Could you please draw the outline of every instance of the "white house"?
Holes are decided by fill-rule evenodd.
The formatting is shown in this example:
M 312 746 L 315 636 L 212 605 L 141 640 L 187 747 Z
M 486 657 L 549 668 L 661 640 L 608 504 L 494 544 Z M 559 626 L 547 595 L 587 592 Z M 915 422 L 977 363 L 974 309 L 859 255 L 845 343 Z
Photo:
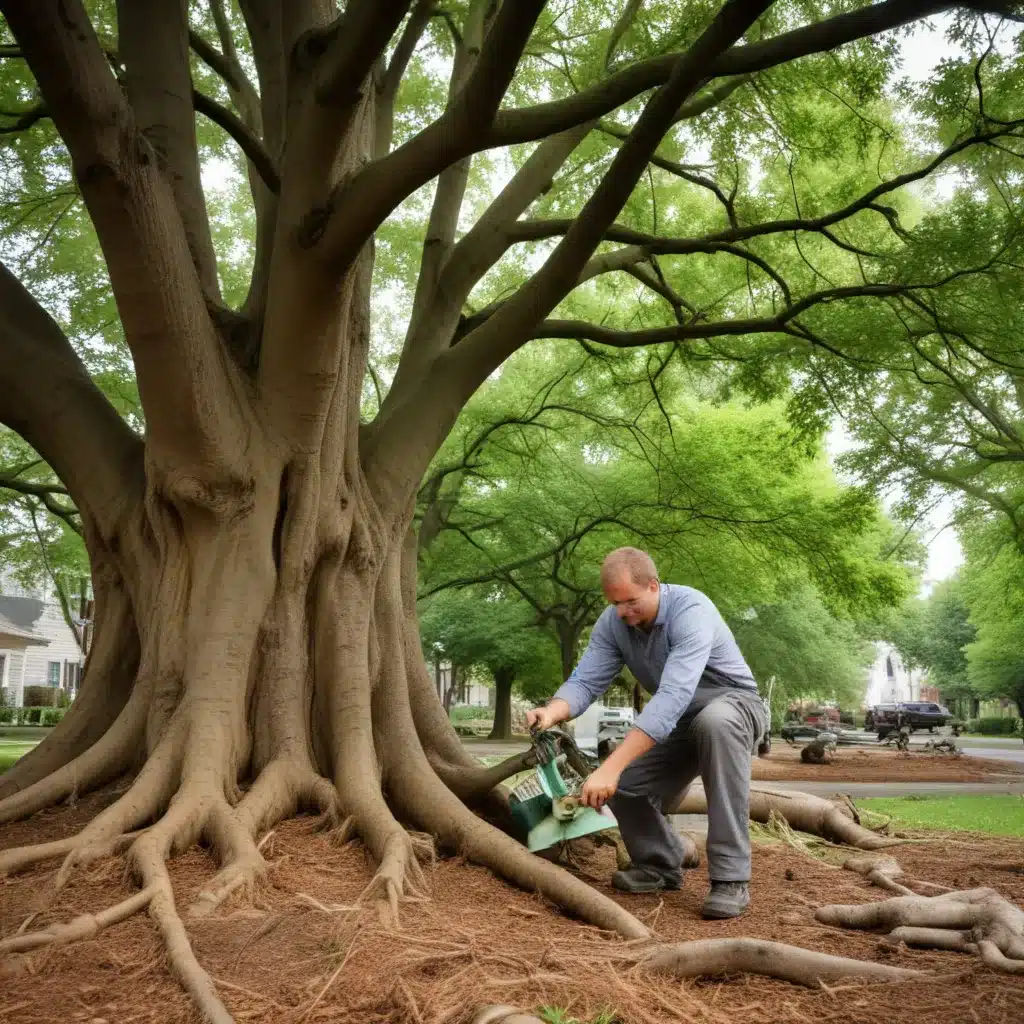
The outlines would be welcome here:
M 918 668 L 908 669 L 904 664 L 897 650 L 889 644 L 879 641 L 874 644 L 876 655 L 875 660 L 868 670 L 868 682 L 866 700 L 868 706 L 884 703 L 892 703 L 922 700 L 921 687 L 927 683 L 925 673 Z
M 31 597 L 0 595 L 0 683 L 6 691 L 9 702 L 21 707 L 25 686 L 40 686 L 63 687 L 72 697 L 76 694 L 81 678 L 84 657 L 73 632 L 64 619 L 59 605 Z

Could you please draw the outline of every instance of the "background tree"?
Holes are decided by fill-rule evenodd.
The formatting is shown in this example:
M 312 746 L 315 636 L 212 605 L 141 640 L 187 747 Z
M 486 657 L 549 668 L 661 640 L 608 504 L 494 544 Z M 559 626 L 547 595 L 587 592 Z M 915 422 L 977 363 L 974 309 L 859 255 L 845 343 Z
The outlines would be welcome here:
M 550 695 L 561 682 L 556 647 L 537 629 L 532 610 L 521 602 L 507 600 L 493 588 L 473 588 L 464 590 L 442 592 L 422 603 L 420 619 L 425 649 L 455 665 L 484 667 L 494 682 L 494 714 L 491 739 L 510 739 L 512 732 L 511 700 L 514 686 L 530 700 Z
M 979 696 L 990 699 L 1009 698 L 1016 706 L 1018 716 L 1024 720 L 1024 639 L 1021 628 L 1024 617 L 1024 561 L 1015 546 L 1007 541 L 1005 527 L 998 523 L 978 524 L 966 541 L 967 560 L 964 572 L 964 592 L 970 608 L 970 622 L 977 629 L 976 639 L 965 647 L 969 678 Z
M 429 594 L 451 587 L 489 587 L 534 609 L 538 625 L 550 628 L 561 653 L 563 678 L 569 676 L 578 656 L 581 637 L 605 606 L 598 573 L 606 551 L 626 543 L 651 551 L 665 580 L 690 583 L 707 591 L 727 614 L 776 599 L 805 579 L 844 609 L 898 602 L 908 581 L 897 556 L 881 562 L 870 538 L 885 527 L 871 500 L 835 484 L 813 441 L 796 438 L 778 409 L 703 405 L 677 387 L 660 386 L 646 413 L 618 419 L 606 402 L 603 414 L 569 405 L 578 379 L 568 373 L 542 392 L 544 406 L 526 404 L 513 416 L 499 400 L 486 443 L 470 443 L 472 469 L 458 483 L 437 490 L 431 519 L 432 547 L 421 558 L 422 591 Z M 478 406 L 500 397 L 491 390 L 474 400 Z
M 730 624 L 747 661 L 765 694 L 772 679 L 772 728 L 780 728 L 790 702 L 806 699 L 834 700 L 847 710 L 861 706 L 866 684 L 866 668 L 872 659 L 870 643 L 852 620 L 839 618 L 831 613 L 813 589 L 805 586 L 778 603 L 753 608 Z
M 886 636 L 900 652 L 906 664 L 927 670 L 929 684 L 938 687 L 943 702 L 957 707 L 961 717 L 969 717 L 969 703 L 976 695 L 970 676 L 965 648 L 975 640 L 978 631 L 970 619 L 962 583 L 956 578 L 939 583 L 926 600 L 911 601 L 885 630 Z
M 835 310 L 852 301 L 861 317 L 1011 264 L 1006 232 L 958 228 L 955 210 L 937 218 L 962 240 L 929 261 L 937 237 L 930 224 L 896 228 L 881 199 L 945 166 L 973 178 L 1012 159 L 1022 131 L 1014 89 L 972 104 L 901 145 L 861 129 L 863 106 L 882 98 L 897 57 L 884 32 L 947 7 L 931 0 L 893 0 L 840 12 L 791 2 L 591 3 L 557 11 L 541 0 L 457 3 L 436 18 L 433 3 L 350 0 L 339 15 L 331 2 L 240 0 L 239 14 L 191 13 L 181 0 L 84 4 L 81 0 L 2 0 L 10 135 L 4 150 L 8 206 L 73 193 L 76 205 L 32 247 L 19 234 L 5 246 L 0 282 L 0 417 L 49 465 L 79 513 L 96 591 L 96 633 L 81 697 L 51 736 L 3 778 L 0 821 L 23 816 L 138 768 L 130 788 L 65 845 L 61 879 L 151 822 L 127 852 L 181 978 L 212 1020 L 228 1015 L 183 938 L 165 858 L 205 837 L 221 867 L 195 908 L 206 913 L 265 868 L 255 837 L 304 805 L 352 822 L 380 866 L 373 886 L 396 903 L 419 874 L 410 824 L 600 925 L 634 937 L 648 934 L 643 924 L 578 879 L 536 858 L 474 814 L 461 798 L 482 776 L 443 716 L 422 659 L 415 611 L 416 541 L 409 531 L 422 478 L 468 399 L 509 356 L 535 338 L 567 339 L 615 347 L 684 344 L 698 357 L 738 361 L 738 382 L 758 394 L 778 393 L 808 354 L 858 343 Z M 125 414 L 106 392 L 67 297 L 109 311 L 133 365 L 141 412 Z M 217 152 L 243 153 L 251 204 L 235 219 L 240 184 L 207 196 L 200 167 Z M 377 315 L 396 346 L 370 420 L 362 422 Z M 70 251 L 54 235 L 77 226 L 96 241 L 56 275 L 51 263 Z M 606 278 L 626 274 L 652 294 L 638 307 L 616 301 Z M 979 10 L 1016 11 L 995 1 L 958 8 L 956 26 L 968 34 L 983 23 Z M 54 856 L 51 845 L 5 853 L 5 866 Z M 693 170 L 686 153 L 706 144 L 712 166 Z M 832 255 L 827 285 L 812 268 L 823 247 Z M 247 220 L 254 227 L 255 251 L 236 243 Z M 208 121 L 227 134 L 207 150 Z M 799 146 L 807 158 L 795 173 L 787 152 Z M 509 171 L 495 196 L 489 169 Z

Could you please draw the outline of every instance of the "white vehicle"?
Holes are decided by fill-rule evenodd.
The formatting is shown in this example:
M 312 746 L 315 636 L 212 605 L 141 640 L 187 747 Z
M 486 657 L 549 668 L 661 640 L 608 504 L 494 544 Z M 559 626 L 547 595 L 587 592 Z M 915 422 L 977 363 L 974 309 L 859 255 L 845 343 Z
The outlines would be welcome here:
M 621 740 L 632 725 L 635 717 L 633 709 L 625 707 L 608 707 L 595 703 L 574 720 L 574 736 L 577 746 L 589 756 L 596 757 L 599 743 L 604 739 Z

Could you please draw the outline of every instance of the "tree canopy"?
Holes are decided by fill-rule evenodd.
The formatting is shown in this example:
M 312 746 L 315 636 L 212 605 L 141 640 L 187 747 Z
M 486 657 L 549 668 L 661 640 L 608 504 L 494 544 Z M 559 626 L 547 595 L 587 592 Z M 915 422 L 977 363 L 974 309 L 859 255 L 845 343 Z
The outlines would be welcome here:
M 147 906 L 166 938 L 173 967 L 209 1020 L 229 1020 L 225 1002 L 185 941 L 165 861 L 203 838 L 219 866 L 193 909 L 206 914 L 267 869 L 258 837 L 304 807 L 358 832 L 379 869 L 372 885 L 393 910 L 422 884 L 415 828 L 603 928 L 641 939 L 650 929 L 613 900 L 525 850 L 473 811 L 495 781 L 460 744 L 436 699 L 421 653 L 416 574 L 451 539 L 434 527 L 449 521 L 507 553 L 544 533 L 565 540 L 546 513 L 576 518 L 578 488 L 516 490 L 526 447 L 501 453 L 517 471 L 480 481 L 469 466 L 448 474 L 448 438 L 474 393 L 507 375 L 533 372 L 512 357 L 560 351 L 589 362 L 566 386 L 587 393 L 590 413 L 632 418 L 687 470 L 660 492 L 693 519 L 676 543 L 680 553 L 723 515 L 751 530 L 722 548 L 720 575 L 755 587 L 778 556 L 832 603 L 899 595 L 901 537 L 878 523 L 874 499 L 812 468 L 823 428 L 840 412 L 863 444 L 850 462 L 876 489 L 902 483 L 910 521 L 937 487 L 962 495 L 962 514 L 993 518 L 993 551 L 1019 543 L 1021 174 L 1020 5 L 1006 0 L 841 2 L 802 0 L 598 0 L 585 4 L 484 0 L 210 0 L 0 0 L 0 132 L 0 421 L 21 440 L 5 439 L 3 487 L 83 537 L 96 594 L 95 640 L 79 699 L 52 734 L 0 780 L 0 822 L 26 816 L 131 773 L 130 787 L 66 842 L 4 852 L 5 864 L 26 865 L 66 852 L 60 878 L 102 853 L 124 848 L 143 890 L 128 908 Z M 548 444 L 606 515 L 635 479 L 617 460 L 651 454 L 630 430 L 610 451 L 611 423 L 589 450 Z M 952 51 L 929 79 L 903 80 L 900 62 L 908 30 L 938 14 Z M 983 664 L 1007 666 L 1005 635 L 978 622 Z M 765 485 L 774 472 L 783 519 L 749 517 L 747 505 L 773 505 Z M 517 499 L 512 521 L 488 520 L 497 490 Z M 624 381 L 647 393 L 651 403 L 617 402 Z M 524 417 L 548 376 L 538 390 L 506 399 Z M 678 433 L 695 440 L 678 454 L 669 441 Z M 699 494 L 703 474 L 722 494 Z M 677 533 L 652 509 L 656 530 Z

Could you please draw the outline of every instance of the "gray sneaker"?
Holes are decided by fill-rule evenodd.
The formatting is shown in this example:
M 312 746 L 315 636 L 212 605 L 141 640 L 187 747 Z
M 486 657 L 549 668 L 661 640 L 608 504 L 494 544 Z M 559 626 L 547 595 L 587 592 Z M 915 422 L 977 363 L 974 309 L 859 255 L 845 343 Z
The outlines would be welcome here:
M 749 886 L 747 882 L 722 882 L 712 881 L 710 890 L 703 904 L 702 915 L 705 919 L 726 919 L 740 916 L 747 908 L 750 901 Z
M 682 880 L 682 872 L 664 872 L 657 868 L 640 866 L 634 866 L 630 868 L 614 872 L 612 879 L 612 886 L 621 891 L 635 893 L 646 893 L 664 890 L 677 890 L 681 888 Z

